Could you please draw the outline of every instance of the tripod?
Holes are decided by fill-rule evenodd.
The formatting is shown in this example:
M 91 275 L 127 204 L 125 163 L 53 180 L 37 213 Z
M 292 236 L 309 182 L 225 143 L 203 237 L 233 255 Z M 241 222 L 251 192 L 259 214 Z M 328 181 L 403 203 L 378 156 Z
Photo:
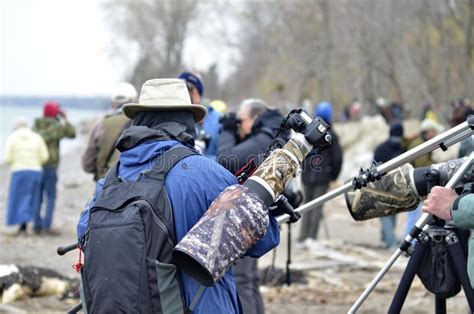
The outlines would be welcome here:
M 411 245 L 411 241 L 417 238 L 424 229 L 427 229 L 427 225 L 432 216 L 428 213 L 424 213 L 405 237 L 400 244 L 399 248 L 394 252 L 390 258 L 364 291 L 348 312 L 349 313 L 355 313 L 369 295 L 374 289 L 402 253 L 409 251 Z M 453 188 L 467 171 L 470 170 L 474 157 L 474 152 L 468 158 L 463 164 L 454 174 L 445 186 L 448 188 Z M 472 305 L 470 309 L 474 309 Z M 461 275 L 457 277 L 460 279 Z
M 301 214 L 295 211 L 295 210 L 286 197 L 282 193 L 275 201 L 271 209 L 275 216 L 279 216 L 285 214 L 289 216 L 287 223 L 287 227 L 288 243 L 287 250 L 286 273 L 286 284 L 289 286 L 291 283 L 291 272 L 290 268 L 291 264 L 291 242 L 292 236 L 291 229 L 291 225 L 296 222 L 301 218 Z
M 465 293 L 471 312 L 474 310 L 474 291 L 471 286 L 467 272 L 466 257 L 459 238 L 460 230 L 450 225 L 446 225 L 443 220 L 434 219 L 429 223 L 427 228 L 419 235 L 417 243 L 411 253 L 411 257 L 407 265 L 391 303 L 388 313 L 400 313 L 407 296 L 415 275 L 423 265 L 423 261 L 430 245 L 435 244 L 446 245 L 448 257 L 452 262 L 456 279 L 460 282 Z M 435 314 L 441 314 L 446 313 L 446 298 L 435 292 Z M 434 280 L 443 280 L 443 278 L 434 278 Z M 455 291 L 450 294 L 457 294 Z

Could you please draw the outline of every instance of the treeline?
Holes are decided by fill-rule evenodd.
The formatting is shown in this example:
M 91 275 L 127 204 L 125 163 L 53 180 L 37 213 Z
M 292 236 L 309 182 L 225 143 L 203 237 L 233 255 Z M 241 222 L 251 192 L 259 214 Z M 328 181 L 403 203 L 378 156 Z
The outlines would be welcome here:
M 183 64 L 183 50 L 189 34 L 199 35 L 237 53 L 233 66 L 233 71 L 223 83 L 218 77 L 217 64 L 203 73 L 209 97 L 222 98 L 234 103 L 251 96 L 259 96 L 276 105 L 283 106 L 309 98 L 315 101 L 325 99 L 341 107 L 356 98 L 364 102 L 382 97 L 408 104 L 416 115 L 426 103 L 446 105 L 453 99 L 474 96 L 474 0 L 358 0 L 270 1 L 237 3 L 229 1 L 209 2 L 161 0 L 131 1 L 122 0 L 106 4 L 104 8 L 111 26 L 127 44 L 113 49 L 120 54 L 138 53 L 137 61 L 129 73 L 129 79 L 138 87 L 146 79 L 158 76 L 172 76 L 189 65 Z

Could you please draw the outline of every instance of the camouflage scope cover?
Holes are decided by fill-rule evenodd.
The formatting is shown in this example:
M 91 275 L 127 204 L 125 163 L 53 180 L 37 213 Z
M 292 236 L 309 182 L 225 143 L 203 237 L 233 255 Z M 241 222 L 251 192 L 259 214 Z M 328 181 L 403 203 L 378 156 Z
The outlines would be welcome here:
M 372 218 L 393 215 L 402 212 L 409 211 L 415 209 L 420 201 L 418 196 L 413 189 L 410 180 L 410 171 L 413 171 L 413 167 L 408 163 L 384 175 L 381 180 L 369 183 L 367 187 L 357 190 L 345 193 L 345 198 L 349 211 L 353 218 L 357 221 L 367 220 Z
M 449 161 L 437 164 L 433 164 L 430 169 L 434 169 L 438 171 L 440 175 L 439 184 L 442 186 L 446 185 L 446 184 L 467 159 L 466 157 L 455 159 Z M 470 171 L 466 171 L 466 172 L 460 180 L 458 184 L 463 184 L 468 183 L 474 181 L 474 172 L 471 166 Z
M 211 205 L 207 212 L 176 246 L 173 252 L 174 263 L 183 271 L 204 286 L 211 286 L 220 279 L 233 264 L 238 259 L 259 240 L 266 234 L 269 224 L 268 209 L 257 194 L 252 193 L 244 186 L 235 184 L 225 189 Z
M 264 180 L 270 187 L 273 191 L 274 195 L 277 196 L 283 192 L 287 184 L 295 175 L 307 154 L 310 152 L 311 146 L 306 142 L 296 137 L 292 137 L 283 147 L 282 149 L 277 149 L 272 152 L 257 169 L 253 174 L 251 178 L 255 176 Z

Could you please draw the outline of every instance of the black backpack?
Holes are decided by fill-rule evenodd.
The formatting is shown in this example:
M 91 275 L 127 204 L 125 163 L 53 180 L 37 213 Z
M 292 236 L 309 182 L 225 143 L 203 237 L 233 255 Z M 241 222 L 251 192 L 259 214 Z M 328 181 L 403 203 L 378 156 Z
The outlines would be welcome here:
M 118 164 L 107 173 L 103 189 L 90 211 L 88 229 L 84 239 L 84 248 L 85 262 L 81 271 L 82 281 L 81 300 L 83 304 L 83 309 L 90 313 L 182 313 L 191 312 L 203 290 L 199 289 L 189 307 L 186 306 L 180 286 L 176 267 L 172 262 L 172 250 L 176 244 L 174 230 L 172 209 L 164 184 L 166 175 L 178 161 L 198 153 L 182 145 L 165 152 L 154 167 L 147 172 L 141 173 L 138 181 L 126 181 L 117 176 Z

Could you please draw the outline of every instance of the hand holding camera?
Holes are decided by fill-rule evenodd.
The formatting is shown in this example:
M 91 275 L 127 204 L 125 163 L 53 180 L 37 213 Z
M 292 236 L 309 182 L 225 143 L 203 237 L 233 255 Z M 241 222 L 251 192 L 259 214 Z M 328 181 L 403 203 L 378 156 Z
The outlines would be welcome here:
M 67 116 L 65 111 L 61 108 L 58 108 L 58 109 L 57 117 L 59 118 L 63 118 L 61 119 L 67 120 Z
M 237 116 L 235 112 L 231 112 L 222 116 L 219 121 L 222 125 L 223 129 L 224 130 L 232 132 L 236 134 L 237 132 L 238 124 L 240 123 L 240 119 Z

